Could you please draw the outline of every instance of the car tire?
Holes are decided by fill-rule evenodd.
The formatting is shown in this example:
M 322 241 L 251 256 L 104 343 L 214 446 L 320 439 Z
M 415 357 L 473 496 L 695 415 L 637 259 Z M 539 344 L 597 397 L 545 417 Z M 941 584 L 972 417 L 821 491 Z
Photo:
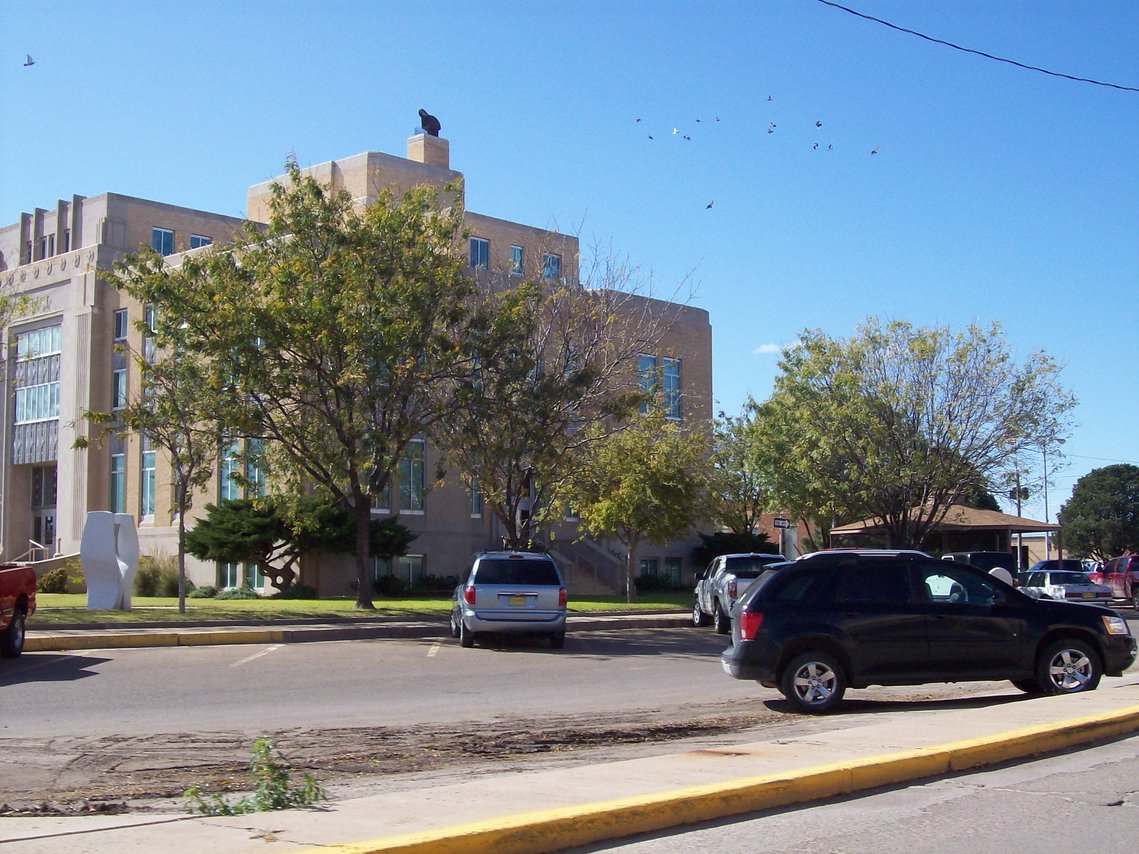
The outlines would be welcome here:
M 449 620 L 450 636 L 455 639 L 460 638 L 460 631 L 459 622 L 461 618 L 456 618 L 456 612 L 452 610 Z
M 695 627 L 705 627 L 709 625 L 710 621 L 709 617 L 701 608 L 698 599 L 694 599 L 692 618 L 692 622 Z
M 716 601 L 714 616 L 714 629 L 717 634 L 729 634 L 731 630 L 731 621 L 729 616 L 724 610 L 720 603 Z
M 23 652 L 26 630 L 26 617 L 23 610 L 16 608 L 13 613 L 9 625 L 0 638 L 0 658 L 16 658 Z
M 1039 695 L 1041 692 L 1041 684 L 1035 679 L 1025 679 L 1023 680 L 1011 680 L 1014 687 L 1023 692 L 1030 695 Z
M 460 618 L 459 623 L 459 636 L 460 646 L 464 648 L 470 648 L 474 646 L 475 640 L 475 634 L 467 628 L 464 621 Z
M 1132 591 L 1132 606 L 1135 610 L 1139 611 L 1139 586 L 1135 586 Z
M 550 635 L 549 639 L 550 647 L 553 649 L 560 649 L 564 647 L 565 639 L 565 632 L 558 632 Z
M 833 711 L 842 699 L 846 689 L 846 677 L 841 665 L 832 655 L 820 652 L 807 652 L 794 657 L 783 670 L 780 681 L 780 690 L 795 711 L 810 714 L 821 714 Z
M 1088 643 L 1075 639 L 1064 639 L 1046 647 L 1038 658 L 1037 669 L 1038 682 L 1042 691 L 1049 695 L 1070 694 L 1093 690 L 1098 686 L 1102 675 L 1102 666 L 1095 650 Z

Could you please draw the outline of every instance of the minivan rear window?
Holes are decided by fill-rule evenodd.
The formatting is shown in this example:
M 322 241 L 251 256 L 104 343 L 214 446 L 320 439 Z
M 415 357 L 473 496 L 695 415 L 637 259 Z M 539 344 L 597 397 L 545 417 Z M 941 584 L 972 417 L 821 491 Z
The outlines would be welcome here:
M 526 585 L 549 585 L 560 586 L 561 582 L 556 569 L 552 562 L 545 560 L 517 559 L 492 559 L 479 560 L 473 581 L 477 584 L 499 585 L 503 584 Z

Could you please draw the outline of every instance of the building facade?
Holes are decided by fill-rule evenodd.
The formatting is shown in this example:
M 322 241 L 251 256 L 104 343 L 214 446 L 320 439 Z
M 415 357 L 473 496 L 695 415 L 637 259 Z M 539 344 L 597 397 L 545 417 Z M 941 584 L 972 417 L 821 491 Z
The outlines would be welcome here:
M 126 253 L 148 245 L 177 262 L 179 253 L 230 240 L 243 223 L 238 219 L 109 193 L 89 199 L 77 196 L 52 211 L 39 209 L 0 231 L 0 285 L 36 299 L 32 313 L 12 321 L 4 333 L 6 368 L 3 373 L 2 468 L 0 472 L 0 556 L 7 560 L 77 552 L 87 511 L 108 510 L 136 515 L 143 554 L 176 554 L 176 522 L 171 513 L 171 475 L 163 453 L 137 435 L 74 447 L 90 431 L 81 415 L 88 410 L 113 410 L 138 390 L 131 352 L 145 352 L 148 343 L 135 324 L 149 308 L 135 304 L 100 276 Z M 454 478 L 431 484 L 440 454 L 426 440 L 413 444 L 401 462 L 398 480 L 374 510 L 378 516 L 395 515 L 417 535 L 409 554 L 391 566 L 374 566 L 375 575 L 394 574 L 406 583 L 462 577 L 474 553 L 501 544 L 502 530 L 477 493 Z M 640 372 L 661 377 L 663 397 L 672 417 L 697 424 L 711 420 L 711 329 L 706 311 L 648 298 L 626 300 L 628 308 L 668 318 L 655 352 L 641 354 Z M 527 275 L 574 283 L 579 280 L 579 251 L 576 237 L 467 211 L 467 255 L 472 274 L 484 287 L 497 288 Z M 361 205 L 373 204 L 386 189 L 398 194 L 425 182 L 440 188 L 442 202 L 464 176 L 449 167 L 449 141 L 420 133 L 408 140 L 408 157 L 368 152 L 301 170 L 324 184 L 344 189 Z M 623 553 L 606 543 L 574 542 L 574 524 L 568 521 L 553 546 L 574 593 L 616 590 L 623 576 Z M 350 557 L 324 556 L 304 560 L 300 579 L 325 596 L 349 594 L 353 575 Z M 643 572 L 680 580 L 689 572 L 690 542 L 644 547 L 639 557 Z M 207 564 L 188 558 L 189 578 L 197 585 L 264 587 L 256 567 Z M 193 517 L 208 503 L 241 496 L 243 490 L 231 476 L 242 461 L 236 444 L 223 450 L 213 485 L 194 499 Z M 247 220 L 266 221 L 272 181 L 248 188 Z

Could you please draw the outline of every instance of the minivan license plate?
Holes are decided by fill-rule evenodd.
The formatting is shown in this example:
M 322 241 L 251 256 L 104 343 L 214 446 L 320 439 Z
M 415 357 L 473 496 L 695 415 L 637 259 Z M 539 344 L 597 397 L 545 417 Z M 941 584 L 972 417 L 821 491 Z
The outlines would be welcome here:
M 514 595 L 507 597 L 507 604 L 510 606 L 526 606 L 527 602 L 527 597 L 520 595 Z

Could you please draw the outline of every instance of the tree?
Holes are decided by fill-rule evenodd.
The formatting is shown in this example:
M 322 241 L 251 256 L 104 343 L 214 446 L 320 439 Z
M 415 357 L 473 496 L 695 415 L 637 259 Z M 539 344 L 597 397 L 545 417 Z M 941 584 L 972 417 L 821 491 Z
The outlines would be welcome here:
M 221 439 L 218 418 L 223 409 L 225 396 L 218 384 L 211 381 L 210 366 L 202 354 L 181 346 L 182 330 L 173 325 L 171 318 L 148 310 L 136 326 L 142 334 L 143 348 L 130 354 L 141 378 L 137 389 L 120 402 L 122 407 L 109 411 L 86 411 L 83 416 L 93 424 L 107 425 L 113 431 L 122 435 L 134 432 L 142 442 L 165 450 L 171 464 L 173 493 L 172 512 L 177 519 L 178 535 L 177 555 L 179 613 L 185 613 L 186 583 L 186 519 L 193 505 L 194 493 L 210 482 L 219 453 Z M 113 284 L 118 284 L 118 276 L 150 278 L 165 276 L 164 261 L 160 255 L 149 250 L 137 256 L 129 256 L 117 266 L 117 271 L 103 276 Z M 79 436 L 73 446 L 86 448 L 89 442 L 85 436 Z
M 238 434 L 263 439 L 270 482 L 278 491 L 302 495 L 314 486 L 350 513 L 354 521 L 357 607 L 370 609 L 369 528 L 372 507 L 390 485 L 405 449 L 451 410 L 456 377 L 470 373 L 467 349 L 474 283 L 458 250 L 463 214 L 459 188 L 450 206 L 440 210 L 436 188 L 420 185 L 397 198 L 385 190 L 373 205 L 359 209 L 346 191 L 324 187 L 289 162 L 285 181 L 272 186 L 269 221 L 263 228 L 250 223 L 232 250 L 187 255 L 178 269 L 146 270 L 132 267 L 121 276 L 121 284 L 139 301 L 156 304 L 177 336 L 177 350 L 201 355 L 211 370 L 205 381 L 228 392 L 223 422 Z
M 573 471 L 568 499 L 577 510 L 582 532 L 591 536 L 612 536 L 626 547 L 626 596 L 629 603 L 635 600 L 636 550 L 642 542 L 661 544 L 686 534 L 705 513 L 709 505 L 706 474 L 709 463 L 708 437 L 699 429 L 686 429 L 677 422 L 666 419 L 659 407 L 651 407 L 649 412 L 632 418 L 616 431 L 598 437 Z
M 469 344 L 474 360 L 471 374 L 462 385 L 451 415 L 437 423 L 437 432 L 448 453 L 448 459 L 466 481 L 481 493 L 485 507 L 500 520 L 508 547 L 527 548 L 538 526 L 549 520 L 574 459 L 602 432 L 582 430 L 584 424 L 598 425 L 629 415 L 642 398 L 634 376 L 639 353 L 651 352 L 667 316 L 651 311 L 652 302 L 619 288 L 630 279 L 625 268 L 612 264 L 603 268 L 601 287 L 587 288 L 575 282 L 564 284 L 532 280 L 485 295 L 480 328 Z
M 700 567 L 707 567 L 715 557 L 726 554 L 745 553 L 776 553 L 776 548 L 765 533 L 716 532 L 711 534 L 699 533 L 701 543 L 692 550 L 692 560 Z
M 1063 528 L 1064 541 L 1071 552 L 1103 561 L 1122 554 L 1139 551 L 1139 466 L 1128 464 L 1116 464 L 1093 470 L 1079 479 L 1075 485 L 1070 499 L 1061 508 L 1058 519 Z
M 713 476 L 712 491 L 718 520 L 735 534 L 749 534 L 754 531 L 762 514 L 770 507 L 773 477 L 771 459 L 755 421 L 757 409 L 750 397 L 741 416 L 733 417 L 721 413 L 714 426 Z
M 814 329 L 802 333 L 799 346 L 784 353 L 774 395 L 763 407 L 764 430 L 783 461 L 777 469 L 780 497 L 794 503 L 801 515 L 851 519 L 870 517 L 880 519 L 892 548 L 920 547 L 956 498 L 981 478 L 996 483 L 1021 452 L 1064 434 L 1075 400 L 1059 383 L 1059 366 L 1040 352 L 1016 366 L 998 323 L 986 329 L 973 325 L 956 335 L 946 327 L 917 328 L 904 322 L 885 323 L 870 317 L 848 341 L 833 339 Z
M 186 544 L 188 552 L 199 559 L 219 562 L 254 563 L 277 590 L 288 590 L 297 578 L 296 564 L 304 555 L 316 552 L 333 553 L 352 553 L 355 547 L 355 526 L 353 517 L 338 504 L 310 496 L 294 501 L 278 497 L 262 499 L 234 499 L 206 506 L 206 515 L 187 533 Z M 386 560 L 405 553 L 416 536 L 393 517 L 371 521 L 369 554 Z

